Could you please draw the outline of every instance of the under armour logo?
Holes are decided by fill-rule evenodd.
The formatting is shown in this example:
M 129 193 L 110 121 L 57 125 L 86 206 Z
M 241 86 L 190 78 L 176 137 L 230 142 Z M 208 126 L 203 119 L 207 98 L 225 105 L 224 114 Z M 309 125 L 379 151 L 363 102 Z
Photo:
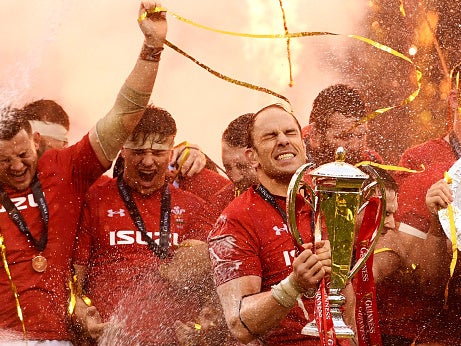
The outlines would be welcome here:
M 124 209 L 120 209 L 117 211 L 115 211 L 111 209 L 106 211 L 108 212 L 107 213 L 108 217 L 113 217 L 114 215 L 125 216 L 125 211 Z
M 281 235 L 282 232 L 288 232 L 287 225 L 285 224 L 284 223 L 282 228 L 277 227 L 279 226 L 274 226 L 273 229 L 275 232 L 277 236 Z

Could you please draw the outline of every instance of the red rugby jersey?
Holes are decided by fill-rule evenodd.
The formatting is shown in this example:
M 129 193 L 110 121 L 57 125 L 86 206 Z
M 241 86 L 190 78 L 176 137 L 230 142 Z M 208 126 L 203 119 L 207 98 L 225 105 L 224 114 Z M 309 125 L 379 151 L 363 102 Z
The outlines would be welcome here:
M 68 340 L 67 321 L 67 310 L 69 294 L 67 285 L 70 274 L 70 262 L 83 195 L 87 189 L 105 170 L 101 165 L 90 145 L 87 134 L 82 140 L 74 145 L 62 150 L 49 150 L 39 159 L 37 170 L 49 211 L 48 243 L 42 254 L 48 261 L 48 267 L 44 273 L 35 272 L 31 265 L 32 258 L 38 255 L 38 252 L 10 219 L 3 205 L 0 210 L 0 230 L 5 240 L 7 261 L 18 293 L 28 339 L 33 340 L 51 339 L 56 340 Z M 11 329 L 22 333 L 22 326 L 17 313 L 15 299 L 2 262 L 0 264 L 0 329 Z M 43 220 L 30 188 L 21 192 L 6 189 L 10 198 L 14 202 L 24 218 L 34 238 L 39 239 L 43 229 Z

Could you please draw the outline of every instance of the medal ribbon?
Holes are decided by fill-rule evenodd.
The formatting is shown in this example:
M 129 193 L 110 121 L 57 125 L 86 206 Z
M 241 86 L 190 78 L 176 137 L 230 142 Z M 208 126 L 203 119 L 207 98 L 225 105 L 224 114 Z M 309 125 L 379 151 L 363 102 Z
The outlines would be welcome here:
M 0 248 L 3 265 L 6 273 L 8 277 L 15 301 L 16 304 L 17 314 L 22 326 L 23 336 L 24 334 L 24 339 L 27 340 L 27 335 L 25 327 L 24 320 L 21 307 L 20 305 L 18 292 L 13 280 L 11 274 L 6 256 L 6 247 L 4 242 L 4 238 L 2 234 L 0 234 Z
M 43 230 L 39 240 L 36 240 L 32 235 L 23 216 L 11 200 L 5 191 L 0 186 L 0 201 L 3 205 L 8 213 L 8 215 L 18 228 L 34 246 L 40 253 L 45 250 L 48 240 L 48 226 L 49 216 L 47 204 L 37 175 L 35 175 L 32 181 L 31 187 L 35 202 L 37 203 L 40 211 L 43 222 Z
M 261 184 L 259 184 L 255 189 L 258 194 L 268 203 L 279 213 L 282 218 L 285 225 L 288 225 L 288 221 L 286 212 L 280 206 L 277 202 L 274 196 Z M 302 239 L 298 239 L 296 242 L 294 238 L 293 241 L 295 247 L 298 254 L 303 251 L 304 251 L 304 249 L 301 245 L 302 243 Z
M 259 184 L 256 189 L 256 192 L 267 202 L 274 208 L 276 209 L 281 216 L 285 224 L 289 223 L 288 222 L 287 219 L 287 215 L 285 211 L 278 204 L 274 196 L 261 184 Z
M 319 332 L 321 345 L 324 346 L 336 345 L 336 338 L 329 304 L 325 279 L 323 278 L 320 283 L 319 288 L 315 296 L 314 314 Z M 268 203 L 279 212 L 285 224 L 288 225 L 287 213 L 280 207 L 272 194 L 261 184 L 256 187 L 256 192 Z M 296 249 L 298 253 L 304 251 L 304 248 L 301 246 L 303 242 L 301 236 L 299 235 L 299 239 L 296 240 L 292 237 Z M 315 252 L 315 247 L 312 251 Z
M 163 188 L 161 201 L 160 224 L 159 246 L 147 233 L 146 228 L 143 220 L 135 203 L 129 187 L 122 178 L 121 174 L 117 179 L 117 184 L 120 195 L 135 225 L 145 238 L 149 249 L 155 253 L 159 258 L 163 259 L 167 257 L 169 246 L 170 223 L 171 205 L 171 198 L 167 182 Z
M 379 323 L 376 296 L 376 292 L 372 270 L 373 260 L 373 253 L 372 253 L 361 270 L 357 274 L 353 280 L 354 288 L 356 296 L 356 322 L 357 326 L 358 342 L 360 346 L 378 345 L 382 345 Z M 356 259 L 357 261 L 369 251 L 372 244 L 372 238 L 380 224 L 381 216 L 380 200 L 376 197 L 369 198 L 368 204 L 365 209 L 363 221 L 359 231 L 356 248 Z

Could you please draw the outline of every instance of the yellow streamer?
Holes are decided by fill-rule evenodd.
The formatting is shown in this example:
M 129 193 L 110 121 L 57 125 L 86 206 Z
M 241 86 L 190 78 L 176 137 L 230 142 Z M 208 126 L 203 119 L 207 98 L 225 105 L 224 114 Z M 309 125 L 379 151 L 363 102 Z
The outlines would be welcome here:
M 375 249 L 374 252 L 375 255 L 380 253 L 387 252 L 396 252 L 393 249 L 389 248 L 378 248 L 380 249 Z
M 183 146 L 184 144 L 185 148 L 183 152 L 182 152 L 180 157 L 178 159 L 178 166 L 177 168 L 178 172 L 180 171 L 183 165 L 189 156 L 190 154 L 190 147 L 188 142 L 186 141 L 185 141 L 181 143 L 176 147 Z
M 459 70 L 456 74 L 455 81 L 456 90 L 459 90 Z
M 449 204 L 447 208 L 449 218 L 450 222 L 450 233 L 452 244 L 453 257 L 450 266 L 450 276 L 452 276 L 453 275 L 457 260 L 457 246 L 456 229 L 454 219 L 454 215 L 453 208 L 451 204 Z
M 69 290 L 70 288 L 70 293 L 68 307 L 68 314 L 71 315 L 73 314 L 75 310 L 76 300 L 76 294 L 74 282 L 76 281 L 76 276 L 74 275 L 73 279 L 69 279 L 68 284 Z
M 457 258 L 457 243 L 456 228 L 454 218 L 454 213 L 452 204 L 448 204 L 448 205 L 447 209 L 450 223 L 450 233 L 452 245 L 453 256 L 452 261 L 450 267 L 450 276 L 452 276 L 453 275 L 456 264 Z M 444 177 L 445 181 L 449 184 L 452 182 L 452 178 L 449 176 L 447 172 L 445 172 Z
M 139 22 L 143 21 L 149 14 L 159 12 L 166 12 L 177 19 L 191 25 L 205 30 L 227 35 L 242 37 L 255 38 L 268 38 L 275 39 L 273 38 L 283 39 L 304 37 L 308 36 L 329 35 L 339 35 L 334 33 L 324 32 L 301 32 L 295 33 L 273 34 L 253 34 L 237 32 L 223 30 L 214 28 L 207 26 L 194 22 L 175 13 L 163 7 L 157 7 L 153 10 L 149 10 L 148 13 L 144 12 L 138 19 Z
M 77 296 L 81 296 L 80 297 L 87 306 L 92 306 L 92 302 L 90 298 L 85 295 L 82 294 L 82 288 L 80 287 L 79 286 L 77 291 L 77 275 L 73 275 L 71 279 L 69 279 L 68 285 L 70 289 L 70 295 L 69 300 L 68 311 L 69 315 L 72 315 L 75 311 L 76 302 Z
M 290 38 L 287 38 L 286 45 L 287 43 L 287 56 L 289 68 L 289 85 L 291 88 L 294 84 L 294 82 L 292 72 L 291 54 L 290 49 Z M 282 0 L 279 0 L 280 7 L 281 9 L 283 22 L 285 34 L 289 33 L 287 24 L 286 19 L 286 17 L 283 5 Z
M 19 300 L 19 296 L 17 290 L 17 289 L 13 281 L 6 256 L 6 247 L 4 242 L 4 238 L 2 234 L 0 234 L 0 247 L 3 265 L 6 273 L 8 277 L 15 301 L 16 304 L 17 314 L 22 326 L 23 336 L 24 334 L 24 338 L 27 342 L 27 335 L 23 317 L 23 315 Z
M 461 62 L 457 64 L 456 64 L 450 72 L 449 77 L 452 82 L 453 82 L 453 78 L 455 74 L 456 75 L 455 80 L 456 84 L 455 85 L 456 89 L 459 89 L 459 78 L 461 66 Z
M 257 86 L 250 83 L 238 80 L 227 76 L 216 71 L 204 64 L 200 62 L 167 40 L 166 39 L 165 44 L 182 55 L 189 59 L 199 66 L 203 68 L 212 74 L 222 79 L 234 84 L 238 85 L 243 86 L 250 89 L 266 93 L 275 96 L 284 101 L 291 107 L 292 107 L 289 99 L 284 96 L 269 89 L 262 87 Z
M 399 9 L 403 17 L 406 17 L 406 12 L 405 12 L 403 0 L 400 0 L 400 4 Z
M 157 7 L 144 13 L 138 18 L 138 22 L 144 20 L 150 13 L 161 12 L 167 12 L 174 17 L 181 21 L 199 28 L 210 31 L 222 34 L 242 37 L 255 38 L 287 39 L 314 36 L 322 36 L 326 35 L 335 36 L 343 36 L 339 34 L 328 32 L 303 32 L 289 33 L 286 27 L 285 34 L 252 34 L 221 30 L 203 25 L 192 21 L 162 7 Z M 378 115 L 395 108 L 403 106 L 413 101 L 419 94 L 421 88 L 422 72 L 410 58 L 399 52 L 387 46 L 367 38 L 357 35 L 344 35 L 347 37 L 355 39 L 371 45 L 376 48 L 393 55 L 406 61 L 413 65 L 416 71 L 417 89 L 399 104 L 394 106 L 378 109 L 358 121 L 349 131 L 353 130 L 356 126 L 373 119 Z M 171 43 L 166 41 L 167 45 L 194 62 L 198 65 L 214 75 L 231 83 L 243 86 L 255 90 L 267 93 L 283 100 L 291 105 L 287 98 L 268 89 L 260 87 L 228 77 L 212 69 L 206 65 L 198 61 Z
M 366 165 L 377 167 L 386 170 L 394 171 L 398 171 L 412 173 L 421 173 L 425 171 L 425 166 L 421 164 L 421 170 L 418 171 L 404 167 L 391 165 L 380 164 L 375 162 L 369 161 L 363 161 L 356 164 L 355 165 L 356 167 L 360 167 Z
M 91 305 L 92 307 L 92 302 L 90 298 L 88 296 L 84 295 L 81 296 L 83 297 L 81 297 L 85 304 L 90 307 Z
M 452 254 L 453 252 L 452 259 L 450 265 L 450 277 L 446 285 L 445 292 L 445 300 L 444 304 L 446 308 L 447 306 L 448 298 L 449 284 L 453 275 L 456 266 L 457 260 L 457 244 L 456 227 L 454 219 L 454 214 L 452 205 L 448 203 L 447 210 L 450 227 L 450 235 L 452 246 Z M 444 174 L 444 178 L 447 183 L 450 184 L 452 183 L 452 179 L 446 171 Z
M 460 74 L 461 63 L 459 63 L 455 65 L 455 66 L 450 72 L 449 77 L 451 82 L 451 86 L 453 89 L 453 82 L 455 87 L 459 94 L 459 88 Z M 458 111 L 461 116 L 461 103 L 459 99 L 459 95 L 458 96 Z
M 381 114 L 392 109 L 403 106 L 411 102 L 418 96 L 421 89 L 422 81 L 422 73 L 420 69 L 416 66 L 412 60 L 403 54 L 389 47 L 364 37 L 356 35 L 345 35 L 347 36 L 364 42 L 375 47 L 376 48 L 386 52 L 402 59 L 410 63 L 415 67 L 416 75 L 417 89 L 399 104 L 394 106 L 378 109 L 367 115 L 358 121 L 349 131 L 353 130 L 356 127 L 375 118 L 376 116 Z

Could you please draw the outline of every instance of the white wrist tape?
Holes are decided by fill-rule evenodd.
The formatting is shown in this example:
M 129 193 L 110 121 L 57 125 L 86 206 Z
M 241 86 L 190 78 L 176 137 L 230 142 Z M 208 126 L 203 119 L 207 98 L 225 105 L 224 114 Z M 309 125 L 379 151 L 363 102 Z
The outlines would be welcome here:
M 294 307 L 296 303 L 298 298 L 302 294 L 296 287 L 292 281 L 290 275 L 288 277 L 284 279 L 279 283 L 271 287 L 271 291 L 272 295 L 277 302 L 281 305 L 288 308 Z

